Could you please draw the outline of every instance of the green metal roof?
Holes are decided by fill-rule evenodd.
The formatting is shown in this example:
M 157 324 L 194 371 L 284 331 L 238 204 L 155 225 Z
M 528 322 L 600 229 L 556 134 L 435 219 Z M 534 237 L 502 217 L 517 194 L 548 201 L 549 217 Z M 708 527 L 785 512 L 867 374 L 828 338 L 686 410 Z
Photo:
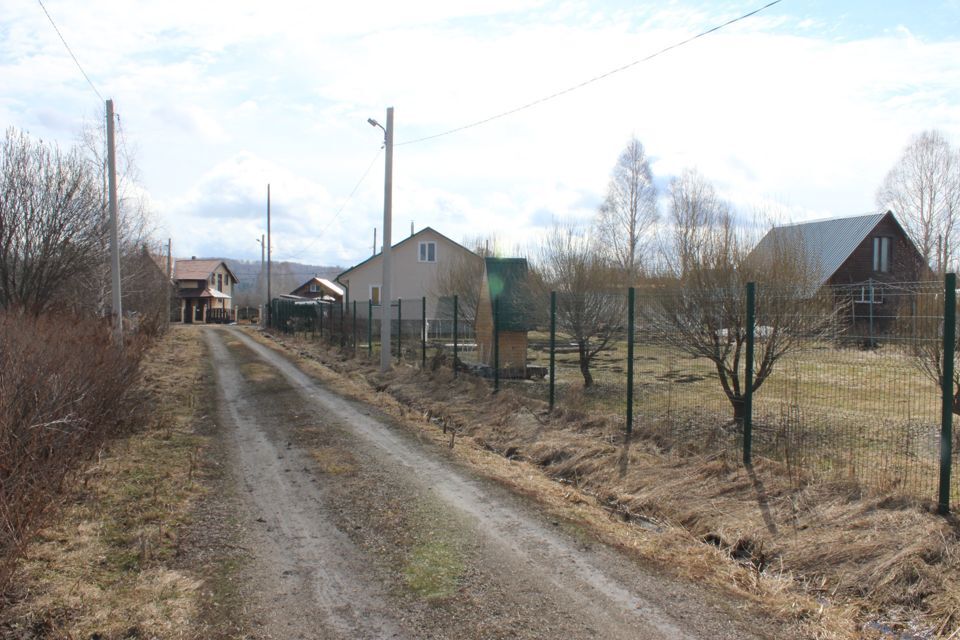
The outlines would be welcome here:
M 527 284 L 528 265 L 525 258 L 499 258 L 487 257 L 485 260 L 488 289 L 492 305 L 497 300 L 498 326 L 500 331 L 530 331 L 535 325 L 531 311 L 532 307 Z

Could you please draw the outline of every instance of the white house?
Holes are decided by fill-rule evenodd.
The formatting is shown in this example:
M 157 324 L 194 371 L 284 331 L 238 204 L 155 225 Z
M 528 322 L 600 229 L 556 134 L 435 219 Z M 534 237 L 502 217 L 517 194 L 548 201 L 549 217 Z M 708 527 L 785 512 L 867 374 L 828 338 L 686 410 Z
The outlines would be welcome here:
M 436 318 L 438 295 L 436 288 L 436 276 L 443 270 L 457 268 L 465 261 L 475 260 L 479 263 L 483 260 L 473 252 L 428 226 L 392 246 L 391 272 L 391 302 L 401 299 L 405 302 L 427 298 L 427 319 Z M 339 274 L 335 280 L 347 289 L 345 304 L 355 302 L 366 306 L 369 300 L 375 305 L 381 305 L 382 269 L 382 251 Z M 420 317 L 420 305 L 414 305 L 408 316 L 405 305 L 403 316 L 411 319 Z

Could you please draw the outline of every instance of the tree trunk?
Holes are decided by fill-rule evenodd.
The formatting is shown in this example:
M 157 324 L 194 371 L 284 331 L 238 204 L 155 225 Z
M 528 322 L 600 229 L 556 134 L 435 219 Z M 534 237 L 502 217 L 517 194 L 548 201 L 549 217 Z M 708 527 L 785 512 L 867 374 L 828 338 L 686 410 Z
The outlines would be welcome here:
M 743 396 L 728 396 L 729 399 L 733 408 L 734 417 L 734 421 L 738 429 L 742 431 L 746 413 L 745 401 Z
M 580 371 L 584 379 L 584 388 L 590 388 L 593 384 L 593 379 L 589 367 L 590 359 L 586 343 L 582 341 L 578 342 Z

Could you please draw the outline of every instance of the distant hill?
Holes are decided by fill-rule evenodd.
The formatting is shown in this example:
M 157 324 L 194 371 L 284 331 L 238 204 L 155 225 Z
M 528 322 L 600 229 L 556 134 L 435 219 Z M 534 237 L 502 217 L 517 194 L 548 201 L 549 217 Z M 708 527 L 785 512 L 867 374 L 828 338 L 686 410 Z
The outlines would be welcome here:
M 345 269 L 339 266 L 324 266 L 290 262 L 273 262 L 271 268 L 271 292 L 274 296 L 289 293 L 312 277 L 317 276 L 331 280 Z M 234 305 L 257 305 L 261 299 L 261 291 L 265 292 L 266 286 L 261 289 L 261 282 L 265 282 L 266 274 L 261 274 L 261 262 L 257 260 L 253 261 L 222 258 L 239 280 L 234 293 Z

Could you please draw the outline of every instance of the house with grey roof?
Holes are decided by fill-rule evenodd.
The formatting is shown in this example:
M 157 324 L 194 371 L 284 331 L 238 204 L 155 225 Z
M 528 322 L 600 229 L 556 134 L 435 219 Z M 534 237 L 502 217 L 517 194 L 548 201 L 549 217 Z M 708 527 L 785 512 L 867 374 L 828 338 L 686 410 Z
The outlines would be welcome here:
M 893 213 L 889 211 L 851 217 L 828 219 L 775 227 L 769 231 L 753 250 L 754 255 L 773 249 L 779 243 L 800 248 L 814 277 L 815 290 L 828 286 L 838 296 L 849 302 L 852 325 L 867 321 L 877 330 L 896 313 L 895 305 L 908 284 L 933 275 L 930 268 Z

